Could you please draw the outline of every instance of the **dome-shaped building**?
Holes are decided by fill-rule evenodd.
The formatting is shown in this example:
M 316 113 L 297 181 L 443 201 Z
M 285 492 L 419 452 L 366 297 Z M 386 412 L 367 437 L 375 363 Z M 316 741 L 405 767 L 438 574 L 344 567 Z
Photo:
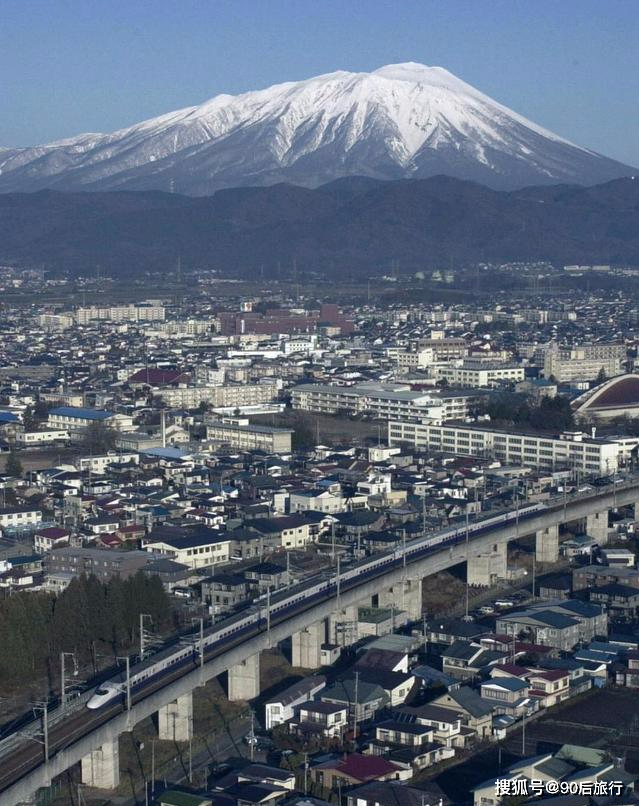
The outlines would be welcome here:
M 580 396 L 573 401 L 573 409 L 575 416 L 590 419 L 610 419 L 623 416 L 634 417 L 639 417 L 639 374 L 632 373 L 614 377 Z

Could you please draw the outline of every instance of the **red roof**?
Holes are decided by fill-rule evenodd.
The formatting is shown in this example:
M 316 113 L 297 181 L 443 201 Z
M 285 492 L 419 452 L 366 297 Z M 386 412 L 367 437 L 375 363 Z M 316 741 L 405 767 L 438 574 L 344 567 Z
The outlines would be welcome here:
M 500 670 L 514 676 L 518 677 L 522 677 L 529 673 L 529 669 L 515 664 L 499 664 L 494 667 L 494 669 Z
M 37 530 L 36 535 L 46 537 L 55 540 L 70 536 L 70 532 L 68 530 L 58 527 L 47 527 L 42 529 Z
M 569 676 L 569 671 L 562 669 L 554 669 L 552 670 L 541 670 L 539 671 L 531 670 L 531 676 L 544 679 L 551 681 L 561 679 Z
M 133 374 L 128 380 L 129 383 L 143 384 L 147 384 L 156 386 L 174 383 L 184 375 L 183 371 L 179 370 L 166 370 L 155 368 L 142 369 Z
M 362 782 L 377 779 L 394 773 L 399 771 L 400 767 L 388 761 L 384 758 L 380 756 L 371 756 L 354 753 L 349 755 L 344 759 L 334 762 L 327 762 L 319 765 L 320 768 L 327 769 L 334 769 Z
M 600 392 L 595 392 L 589 400 L 585 402 L 584 408 L 594 409 L 610 407 L 626 407 L 639 405 L 639 376 L 634 375 L 632 376 L 622 377 L 617 380 L 613 379 L 605 384 Z
M 122 545 L 122 541 L 114 534 L 108 533 L 110 534 L 103 534 L 98 537 L 97 540 L 106 546 L 113 547 L 118 547 Z
M 146 531 L 144 526 L 139 524 L 130 525 L 119 527 L 117 531 L 122 534 L 134 534 L 140 532 L 144 532 Z

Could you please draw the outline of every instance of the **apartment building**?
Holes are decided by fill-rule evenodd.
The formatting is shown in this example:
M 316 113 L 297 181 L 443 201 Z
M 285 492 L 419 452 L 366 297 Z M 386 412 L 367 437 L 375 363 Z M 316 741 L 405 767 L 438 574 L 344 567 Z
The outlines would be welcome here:
M 31 527 L 42 522 L 42 511 L 36 508 L 24 506 L 22 507 L 8 507 L 0 508 L 0 530 L 7 529 L 17 529 Z
M 580 642 L 590 642 L 598 635 L 606 635 L 608 628 L 608 617 L 605 607 L 572 599 L 559 602 L 535 605 L 524 610 L 502 615 L 497 618 L 495 630 L 498 634 L 517 637 L 524 635 L 524 639 L 533 643 L 555 647 L 564 651 L 569 651 Z
M 437 379 L 445 379 L 453 386 L 480 388 L 485 387 L 493 387 L 506 382 L 515 383 L 524 379 L 525 372 L 523 367 L 513 363 L 489 363 L 464 361 L 460 365 L 446 364 L 440 364 L 433 368 Z
M 143 546 L 146 551 L 155 554 L 169 555 L 173 560 L 193 569 L 229 562 L 231 554 L 230 549 L 232 540 L 227 533 L 210 530 L 208 532 L 174 537 L 168 535 L 156 538 L 151 537 L 143 541 Z
M 207 416 L 205 419 L 207 439 L 211 441 L 242 450 L 253 451 L 257 450 L 269 453 L 290 453 L 292 449 L 292 436 L 294 432 L 292 429 L 287 429 L 250 424 L 248 419 L 217 419 Z
M 546 350 L 544 356 L 544 376 L 549 379 L 552 375 L 557 381 L 564 382 L 590 381 L 596 379 L 602 369 L 607 377 L 612 377 L 623 373 L 622 364 L 626 357 L 626 347 L 622 344 L 586 344 L 563 349 L 553 342 Z
M 428 338 L 419 340 L 418 345 L 418 350 L 428 350 L 432 351 L 434 361 L 443 361 L 456 359 L 465 357 L 468 353 L 468 345 L 465 339 L 460 337 L 453 337 L 449 338 Z
M 134 452 L 115 451 L 100 455 L 77 458 L 74 463 L 76 468 L 80 471 L 88 471 L 99 474 L 103 473 L 110 465 L 117 464 L 138 464 L 140 458 L 138 453 Z
M 388 419 L 399 416 L 406 417 L 424 417 L 441 421 L 444 416 L 444 407 L 441 401 L 433 396 L 430 392 L 412 391 L 407 385 L 377 384 L 360 384 L 352 387 L 318 384 L 302 384 L 292 388 L 292 405 L 294 409 L 330 414 L 344 411 L 355 414 L 367 414 L 375 418 Z
M 62 406 L 49 410 L 47 423 L 50 430 L 68 431 L 71 438 L 81 436 L 85 429 L 93 423 L 99 422 L 109 427 L 122 431 L 131 430 L 133 426 L 133 420 L 131 416 L 98 409 L 68 406 Z
M 160 321 L 165 320 L 165 310 L 164 306 L 152 304 L 141 304 L 139 305 L 109 306 L 100 307 L 94 306 L 78 308 L 75 314 L 76 321 L 80 325 L 85 325 L 96 320 L 103 320 L 115 322 Z
M 17 430 L 15 436 L 16 445 L 23 447 L 30 447 L 40 445 L 52 444 L 58 442 L 66 442 L 70 439 L 68 430 L 46 429 L 42 430 L 30 431 Z
M 272 402 L 277 399 L 281 386 L 281 380 L 263 383 L 242 385 L 238 384 L 234 385 L 230 384 L 217 386 L 179 386 L 175 388 L 162 389 L 156 394 L 169 406 L 175 408 L 193 408 L 204 402 L 209 404 L 214 408 L 238 408 Z
M 38 323 L 41 328 L 48 332 L 56 332 L 66 330 L 74 326 L 74 317 L 70 314 L 58 314 L 46 313 L 38 316 Z
M 391 447 L 408 444 L 418 449 L 440 451 L 456 455 L 479 456 L 497 459 L 506 464 L 518 464 L 546 470 L 562 467 L 571 468 L 587 474 L 608 474 L 616 471 L 630 459 L 631 451 L 639 445 L 639 438 L 629 437 L 610 439 L 590 437 L 581 432 L 565 432 L 555 435 L 530 432 L 510 432 L 491 428 L 487 426 L 448 423 L 444 424 L 418 423 L 407 421 L 390 421 L 388 425 L 388 442 Z
M 108 550 L 96 548 L 64 547 L 51 549 L 45 561 L 47 576 L 54 577 L 61 574 L 67 574 L 73 577 L 84 575 L 94 575 L 101 580 L 105 581 L 114 576 L 125 578 L 132 576 L 150 563 L 152 559 L 148 553 L 136 550 L 128 551 L 112 549 Z
M 413 419 L 427 418 L 439 421 L 467 417 L 472 409 L 485 394 L 476 392 L 452 389 L 413 389 L 417 384 L 402 383 L 396 384 L 367 383 L 353 386 L 346 386 L 319 384 L 301 384 L 291 389 L 292 407 L 296 409 L 327 414 L 342 412 L 353 414 L 361 414 L 366 413 L 382 419 L 397 418 L 396 412 L 404 412 L 403 416 Z

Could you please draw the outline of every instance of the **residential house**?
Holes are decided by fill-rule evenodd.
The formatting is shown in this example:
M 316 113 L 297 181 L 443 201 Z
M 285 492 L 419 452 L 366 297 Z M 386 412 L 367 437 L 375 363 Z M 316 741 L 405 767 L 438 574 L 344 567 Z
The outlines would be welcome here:
M 461 680 L 474 678 L 479 676 L 491 665 L 499 662 L 505 657 L 505 653 L 487 649 L 480 645 L 466 641 L 456 641 L 445 649 L 442 653 L 442 669 L 444 673 Z
M 342 705 L 348 707 L 349 719 L 351 725 L 355 718 L 357 723 L 366 722 L 373 719 L 379 711 L 387 705 L 388 699 L 384 690 L 380 685 L 363 681 L 357 681 L 354 677 L 338 681 L 324 689 L 319 696 L 322 701 Z
M 345 757 L 341 756 L 334 759 L 322 762 L 310 768 L 310 778 L 317 784 L 327 790 L 337 791 L 341 787 L 347 787 L 364 783 L 373 780 L 377 781 L 406 780 L 412 776 L 412 771 L 408 771 L 380 756 L 373 756 L 353 753 Z
M 290 731 L 298 736 L 307 740 L 313 738 L 329 740 L 334 739 L 341 740 L 348 727 L 348 706 L 336 703 L 319 701 L 305 703 L 299 706 L 297 713 L 290 722 Z
M 326 687 L 326 679 L 322 674 L 301 679 L 278 694 L 269 699 L 265 704 L 265 727 L 268 731 L 277 725 L 290 721 L 294 716 L 297 707 L 311 700 Z
M 54 548 L 60 547 L 69 544 L 70 532 L 66 528 L 57 527 L 46 527 L 38 529 L 34 534 L 34 550 L 40 554 L 44 554 L 50 551 Z
M 448 747 L 457 748 L 465 747 L 474 732 L 464 727 L 460 713 L 457 713 L 453 710 L 428 703 L 423 705 L 413 706 L 403 706 L 395 710 L 396 716 L 403 721 L 414 723 L 424 726 L 433 731 L 433 740 Z
M 181 530 L 185 533 L 174 536 L 167 534 L 154 538 L 153 532 L 142 541 L 143 547 L 147 552 L 168 555 L 173 559 L 193 569 L 229 562 L 230 556 L 230 538 L 226 533 L 213 530 L 204 530 L 188 534 L 189 530 Z
M 452 711 L 461 718 L 462 724 L 474 731 L 480 740 L 489 739 L 492 734 L 492 718 L 493 706 L 482 698 L 478 692 L 465 685 L 455 690 L 451 690 L 435 698 L 431 704 Z

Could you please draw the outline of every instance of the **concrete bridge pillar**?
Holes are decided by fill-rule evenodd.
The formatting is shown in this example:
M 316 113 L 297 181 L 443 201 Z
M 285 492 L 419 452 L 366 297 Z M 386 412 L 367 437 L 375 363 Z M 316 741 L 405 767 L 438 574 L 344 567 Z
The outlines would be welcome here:
M 350 646 L 358 641 L 358 609 L 357 605 L 352 605 L 343 609 L 336 611 L 329 616 L 329 642 L 343 647 Z
M 260 657 L 259 652 L 240 663 L 228 669 L 228 697 L 229 701 L 248 700 L 253 699 L 259 695 L 260 691 Z
M 83 784 L 100 789 L 113 790 L 119 785 L 120 778 L 119 771 L 119 748 L 118 737 L 107 743 L 83 757 L 81 761 L 81 779 Z
M 380 607 L 393 607 L 397 610 L 403 611 L 407 613 L 410 620 L 416 621 L 421 619 L 422 615 L 422 580 L 420 576 L 417 578 L 407 578 L 391 587 L 380 591 L 378 595 L 378 603 Z
M 600 545 L 605 545 L 608 541 L 608 509 L 604 511 L 590 514 L 586 518 L 585 528 L 586 534 L 594 539 Z
M 559 525 L 554 525 L 538 531 L 535 535 L 535 558 L 538 563 L 557 563 L 559 556 Z
M 163 706 L 158 711 L 158 737 L 162 740 L 181 742 L 189 741 L 193 735 L 193 694 L 190 692 Z
M 495 584 L 498 579 L 506 578 L 507 566 L 507 542 L 493 544 L 490 549 L 479 554 L 474 554 L 471 547 L 467 565 L 467 580 L 469 585 L 482 586 L 490 586 Z
M 306 669 L 315 669 L 320 667 L 321 663 L 321 649 L 322 645 L 325 641 L 325 633 L 326 631 L 325 622 L 322 620 L 311 625 L 305 629 L 293 634 L 292 637 L 292 665 Z

